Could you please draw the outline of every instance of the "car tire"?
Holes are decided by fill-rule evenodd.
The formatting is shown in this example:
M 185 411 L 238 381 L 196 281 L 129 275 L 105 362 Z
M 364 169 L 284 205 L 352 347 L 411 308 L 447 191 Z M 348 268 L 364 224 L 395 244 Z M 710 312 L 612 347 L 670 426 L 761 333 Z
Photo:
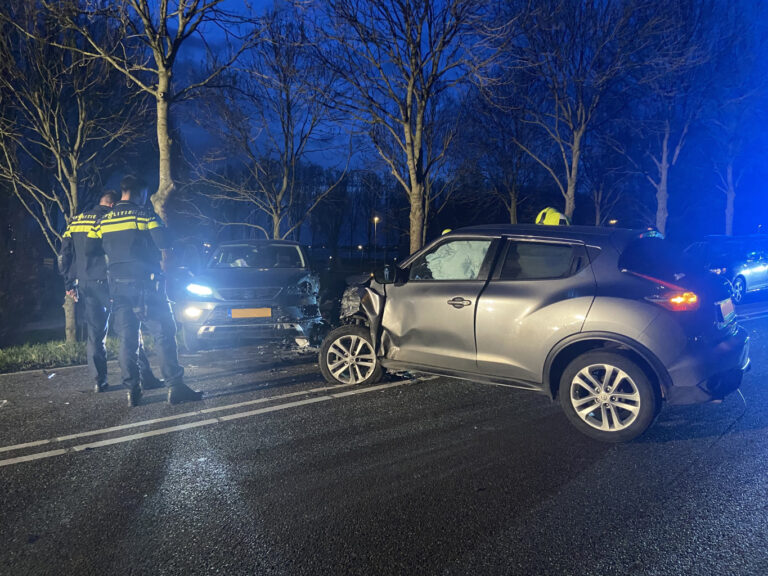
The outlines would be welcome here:
M 641 367 L 627 355 L 620 352 L 592 351 L 578 356 L 566 368 L 561 377 L 559 389 L 560 404 L 571 423 L 582 433 L 598 440 L 608 442 L 627 442 L 643 434 L 653 422 L 659 410 L 661 401 L 657 390 Z
M 329 384 L 365 385 L 377 383 L 383 377 L 383 370 L 375 354 L 369 330 L 366 326 L 352 325 L 344 325 L 330 332 L 324 339 L 319 352 L 319 365 L 323 376 Z
M 734 303 L 741 303 L 744 299 L 746 295 L 747 290 L 746 281 L 742 276 L 737 276 L 734 280 L 732 284 L 732 299 Z

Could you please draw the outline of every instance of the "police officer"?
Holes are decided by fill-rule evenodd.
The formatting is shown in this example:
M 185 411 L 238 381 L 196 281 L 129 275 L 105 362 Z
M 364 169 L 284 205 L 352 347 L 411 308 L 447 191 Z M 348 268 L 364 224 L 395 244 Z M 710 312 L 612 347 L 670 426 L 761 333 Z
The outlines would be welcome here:
M 65 289 L 68 295 L 77 301 L 82 301 L 87 329 L 87 358 L 90 375 L 95 380 L 94 391 L 101 392 L 108 388 L 107 375 L 107 364 L 105 343 L 110 312 L 110 300 L 107 281 L 107 265 L 103 250 L 98 249 L 87 254 L 86 249 L 86 237 L 96 221 L 110 211 L 113 204 L 120 199 L 115 191 L 107 191 L 102 194 L 99 203 L 95 207 L 76 216 L 69 224 L 63 235 L 61 250 L 59 257 L 59 268 L 65 280 Z M 145 389 L 160 387 L 162 384 L 153 374 L 141 345 L 138 354 L 140 373 L 140 385 Z
M 142 187 L 134 176 L 125 176 L 121 182 L 122 199 L 114 205 L 111 211 L 102 217 L 88 234 L 88 248 L 95 250 L 102 248 L 107 257 L 110 295 L 112 299 L 114 327 L 120 338 L 119 358 L 123 384 L 128 390 L 128 398 L 130 406 L 136 406 L 141 398 L 137 360 L 141 325 L 153 335 L 168 393 L 167 399 L 170 404 L 201 399 L 202 394 L 187 387 L 183 381 L 183 368 L 179 365 L 175 338 L 176 327 L 165 291 L 163 272 L 165 258 L 161 251 L 168 248 L 164 226 L 152 212 L 143 206 Z

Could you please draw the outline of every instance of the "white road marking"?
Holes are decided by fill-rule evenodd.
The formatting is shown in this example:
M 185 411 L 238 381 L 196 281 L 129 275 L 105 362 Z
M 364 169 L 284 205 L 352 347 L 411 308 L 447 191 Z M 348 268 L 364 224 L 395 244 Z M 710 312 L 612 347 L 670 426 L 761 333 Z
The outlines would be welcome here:
M 131 441 L 146 438 L 168 434 L 179 431 L 206 426 L 296 407 L 311 404 L 337 399 L 353 395 L 377 391 L 412 383 L 434 380 L 438 377 L 426 377 L 357 389 L 346 392 L 328 394 L 298 401 L 281 404 L 244 412 L 239 412 L 165 428 L 83 444 L 1 460 L 0 467 L 62 455 Z M 214 411 L 216 409 L 207 409 L 184 415 L 185 417 Z M 253 404 L 258 401 L 239 403 L 239 406 Z M 334 386 L 315 390 L 335 389 L 343 386 Z M 151 421 L 144 421 L 145 425 L 149 422 L 165 421 L 167 419 L 158 419 Z M 37 445 L 33 443 L 28 443 L 23 446 Z M 226 407 L 216 407 L 221 410 Z
M 759 320 L 763 319 L 768 318 L 768 313 L 755 313 L 752 315 L 737 316 L 737 322 L 741 323 L 751 321 Z
M 322 387 L 263 398 L 227 405 L 219 406 L 148 420 L 134 422 L 116 426 L 46 439 L 8 446 L 0 447 L 0 453 L 72 440 L 87 437 L 101 435 L 106 433 L 140 427 L 217 412 L 288 398 L 337 389 L 350 386 L 348 383 L 339 385 Z

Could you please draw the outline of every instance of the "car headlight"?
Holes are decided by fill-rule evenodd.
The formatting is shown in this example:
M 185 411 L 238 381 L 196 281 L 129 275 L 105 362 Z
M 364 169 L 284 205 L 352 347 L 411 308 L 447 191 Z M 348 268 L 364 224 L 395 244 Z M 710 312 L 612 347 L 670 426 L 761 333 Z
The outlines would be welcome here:
M 186 290 L 191 293 L 195 295 L 205 297 L 213 295 L 213 290 L 209 287 L 204 285 L 192 283 L 186 286 Z
M 193 306 L 188 306 L 190 307 L 185 308 L 183 314 L 187 318 L 193 320 L 197 320 L 202 314 L 203 310 L 197 307 Z

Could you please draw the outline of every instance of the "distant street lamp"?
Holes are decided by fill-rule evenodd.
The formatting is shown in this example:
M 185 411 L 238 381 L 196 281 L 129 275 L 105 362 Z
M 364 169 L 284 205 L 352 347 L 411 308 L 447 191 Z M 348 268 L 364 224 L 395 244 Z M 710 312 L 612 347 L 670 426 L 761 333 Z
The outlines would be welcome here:
M 613 226 L 617 224 L 618 222 L 618 220 L 616 219 L 610 219 L 608 222 L 609 225 Z
M 378 216 L 374 216 L 373 220 L 374 226 L 374 261 L 376 260 L 377 254 L 377 225 L 380 221 L 380 217 Z

